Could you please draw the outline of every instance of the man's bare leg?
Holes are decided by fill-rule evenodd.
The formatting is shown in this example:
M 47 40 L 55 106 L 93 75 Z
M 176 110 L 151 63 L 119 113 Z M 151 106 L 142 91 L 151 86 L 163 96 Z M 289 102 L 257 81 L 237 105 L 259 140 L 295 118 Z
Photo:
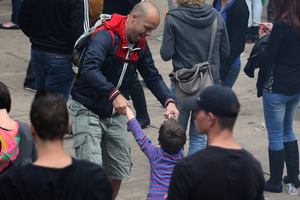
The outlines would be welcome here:
M 112 185 L 113 189 L 113 198 L 111 199 L 115 200 L 118 194 L 120 187 L 120 186 L 122 182 L 122 180 L 113 179 L 109 179 Z

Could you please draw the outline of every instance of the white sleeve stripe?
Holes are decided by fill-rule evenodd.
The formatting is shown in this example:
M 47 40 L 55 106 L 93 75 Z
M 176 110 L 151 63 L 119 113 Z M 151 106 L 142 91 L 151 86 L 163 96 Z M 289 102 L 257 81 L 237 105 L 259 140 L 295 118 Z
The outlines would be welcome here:
M 84 32 L 88 31 L 89 29 L 89 0 L 84 0 L 84 23 L 83 21 L 84 25 L 83 23 L 84 28 Z

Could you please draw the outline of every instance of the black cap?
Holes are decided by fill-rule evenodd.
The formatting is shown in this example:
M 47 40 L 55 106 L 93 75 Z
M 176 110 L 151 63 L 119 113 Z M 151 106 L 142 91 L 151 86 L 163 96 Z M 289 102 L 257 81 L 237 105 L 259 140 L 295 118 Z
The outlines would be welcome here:
M 196 111 L 197 110 L 204 110 L 212 113 L 218 116 L 229 117 L 236 117 L 238 113 L 239 110 L 233 109 L 234 105 L 239 104 L 237 97 L 233 91 L 228 87 L 220 85 L 214 85 L 206 88 L 203 91 L 198 97 L 193 97 L 185 98 L 183 104 L 185 108 Z

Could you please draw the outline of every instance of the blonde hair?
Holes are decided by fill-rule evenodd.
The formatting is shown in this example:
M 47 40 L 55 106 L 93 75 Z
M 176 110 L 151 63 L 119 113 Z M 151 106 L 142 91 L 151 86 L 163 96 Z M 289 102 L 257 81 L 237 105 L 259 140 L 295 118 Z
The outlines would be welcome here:
M 205 0 L 176 0 L 176 2 L 178 6 L 187 5 L 198 6 L 202 6 L 205 2 Z

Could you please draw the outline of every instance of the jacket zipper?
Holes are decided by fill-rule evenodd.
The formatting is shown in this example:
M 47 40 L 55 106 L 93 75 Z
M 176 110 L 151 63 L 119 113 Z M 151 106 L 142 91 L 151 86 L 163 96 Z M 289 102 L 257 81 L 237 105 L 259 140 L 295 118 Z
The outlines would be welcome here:
M 116 89 L 119 89 L 121 85 L 124 78 L 124 76 L 126 72 L 128 64 L 128 62 L 125 62 L 123 66 L 123 67 L 118 83 L 116 87 Z M 128 48 L 128 52 L 126 56 L 127 57 L 125 58 L 129 60 L 131 52 L 136 50 L 140 50 L 142 48 L 135 48 L 131 50 L 127 47 L 123 47 L 126 48 Z M 112 114 L 111 114 L 112 116 L 116 114 L 115 108 L 113 106 Z
M 124 76 L 126 72 L 128 64 L 128 62 L 125 62 L 123 66 L 123 67 L 118 83 L 116 87 L 116 89 L 119 89 L 121 85 L 124 78 Z M 126 48 L 128 48 L 128 52 L 126 56 L 126 59 L 129 60 L 131 52 L 136 51 L 134 50 L 139 50 L 142 48 L 135 48 L 131 50 L 127 47 L 123 47 Z

